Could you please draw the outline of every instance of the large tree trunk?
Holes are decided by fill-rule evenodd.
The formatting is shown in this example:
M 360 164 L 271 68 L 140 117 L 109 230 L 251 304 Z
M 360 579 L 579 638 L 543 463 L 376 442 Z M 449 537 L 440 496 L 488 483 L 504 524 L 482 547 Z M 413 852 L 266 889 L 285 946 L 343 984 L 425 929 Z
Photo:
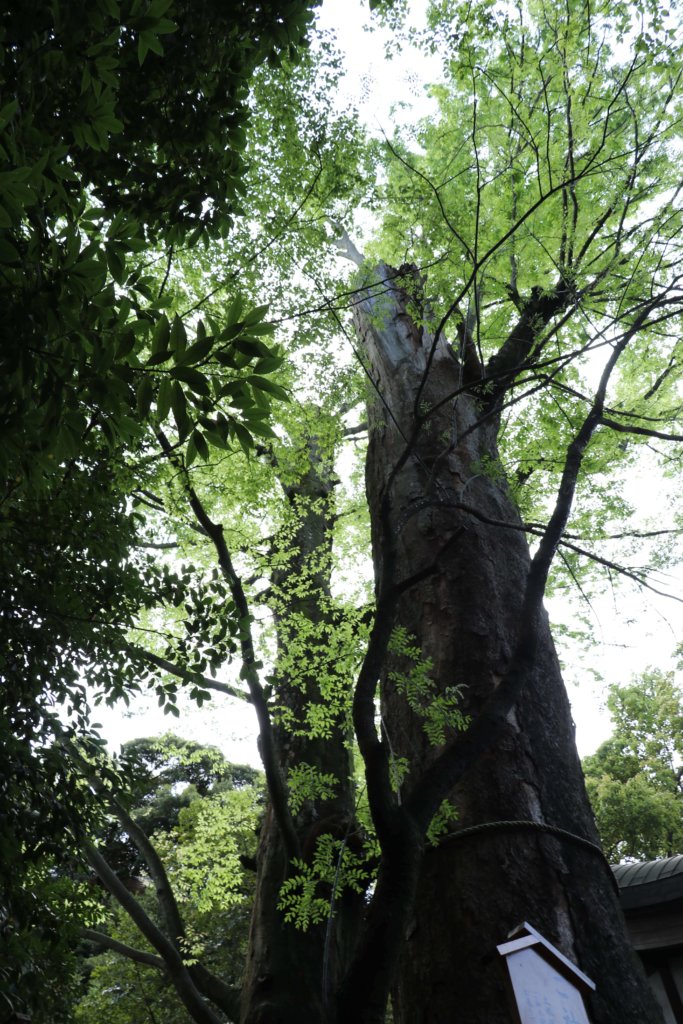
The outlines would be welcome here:
M 307 715 L 327 698 L 320 679 L 333 679 L 338 667 L 331 660 L 330 632 L 335 628 L 335 612 L 330 589 L 334 475 L 332 456 L 313 436 L 307 439 L 308 471 L 293 482 L 282 475 L 286 504 L 286 520 L 275 544 L 270 603 L 276 622 L 279 659 L 275 688 L 278 706 L 290 717 L 280 722 L 276 711 L 275 733 L 280 769 L 285 777 L 296 767 L 304 763 L 339 780 L 333 797 L 305 801 L 293 818 L 302 859 L 310 863 L 318 836 L 327 832 L 342 840 L 353 828 L 355 802 L 347 714 L 343 711 L 329 736 L 316 736 Z M 362 907 L 361 898 L 346 895 L 335 907 L 331 920 L 302 931 L 286 921 L 278 905 L 282 885 L 294 870 L 270 801 L 260 834 L 257 862 L 257 881 L 242 1005 L 242 1024 L 316 1024 L 325 1020 L 327 1003 L 340 975 L 345 970 Z M 292 665 L 292 649 L 297 653 Z
M 595 845 L 598 840 L 576 750 L 570 709 L 546 617 L 542 615 L 534 668 L 497 744 L 479 759 L 450 796 L 459 816 L 446 837 L 424 855 L 415 905 L 408 924 L 393 997 L 394 1019 L 401 1024 L 510 1024 L 515 1019 L 509 1009 L 504 964 L 495 949 L 514 927 L 527 920 L 597 983 L 588 1011 L 592 1024 L 653 1024 L 661 1019 L 624 931 L 611 871 Z M 438 344 L 424 385 L 423 381 L 432 339 L 414 320 L 415 304 L 396 283 L 395 272 L 383 267 L 385 295 L 357 306 L 356 323 L 375 386 L 369 408 L 370 432 L 367 477 L 376 570 L 381 575 L 388 528 L 396 551 L 399 582 L 432 567 L 432 572 L 400 597 L 397 620 L 419 648 L 437 695 L 461 686 L 460 710 L 473 718 L 503 676 L 516 643 L 530 558 L 525 532 L 500 472 L 496 446 L 498 419 L 494 414 L 481 421 L 481 391 L 463 390 L 466 371 L 443 339 Z M 407 758 L 411 767 L 400 794 L 404 800 L 440 750 L 426 738 L 424 717 L 411 708 L 399 680 L 411 670 L 410 658 L 393 653 L 382 681 L 383 730 L 395 758 Z M 418 416 L 443 402 L 425 421 L 406 457 Z M 487 826 L 459 838 L 458 833 L 473 826 Z M 565 830 L 566 835 L 544 830 L 544 824 Z M 537 824 L 504 825 L 515 820 Z

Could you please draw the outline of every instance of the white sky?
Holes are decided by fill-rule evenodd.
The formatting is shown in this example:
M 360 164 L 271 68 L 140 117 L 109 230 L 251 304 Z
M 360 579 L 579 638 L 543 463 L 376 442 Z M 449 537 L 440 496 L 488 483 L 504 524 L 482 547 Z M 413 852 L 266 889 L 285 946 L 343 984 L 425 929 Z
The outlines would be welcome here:
M 667 670 L 674 668 L 673 653 L 677 644 L 683 643 L 683 605 L 651 594 L 635 595 L 624 588 L 615 595 L 608 593 L 594 604 L 597 645 L 587 650 L 561 650 L 577 733 L 577 742 L 581 756 L 593 751 L 611 732 L 610 720 L 603 709 L 607 683 L 625 682 L 652 665 Z M 373 134 L 385 131 L 389 135 L 392 121 L 421 117 L 430 109 L 423 85 L 439 76 L 438 62 L 405 52 L 392 62 L 384 59 L 383 34 L 364 32 L 362 26 L 368 19 L 367 0 L 325 0 L 318 20 L 324 29 L 335 29 L 347 71 L 340 103 L 348 96 L 358 104 L 361 116 Z M 232 761 L 259 764 L 255 741 L 256 732 L 253 712 L 249 704 L 237 704 L 219 696 L 202 710 L 187 702 L 179 702 L 182 712 L 180 719 L 163 715 L 156 706 L 156 697 L 137 699 L 134 712 L 126 712 L 121 705 L 113 709 L 100 708 L 95 718 L 103 724 L 105 735 L 113 746 L 140 735 L 152 735 L 171 729 L 186 737 L 220 746 Z M 636 477 L 624 483 L 645 514 L 661 513 L 662 522 L 671 522 L 671 513 L 664 510 L 664 495 L 651 477 Z M 556 598 L 548 603 L 552 620 L 566 622 L 569 614 L 567 604 Z M 683 574 L 680 570 L 670 582 L 672 590 L 683 596 Z M 604 681 L 595 680 L 594 672 Z

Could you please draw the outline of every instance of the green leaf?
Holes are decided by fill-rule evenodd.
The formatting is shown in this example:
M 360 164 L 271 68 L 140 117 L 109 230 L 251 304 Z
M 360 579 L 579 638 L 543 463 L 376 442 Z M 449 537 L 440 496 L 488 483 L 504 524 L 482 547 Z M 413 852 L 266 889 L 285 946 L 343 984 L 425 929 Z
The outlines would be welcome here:
M 146 418 L 150 409 L 154 390 L 153 381 L 150 375 L 145 374 L 137 388 L 136 399 L 136 404 L 138 416 L 142 419 Z
M 184 365 L 199 362 L 206 358 L 212 350 L 214 343 L 214 337 L 208 336 L 198 341 L 185 350 L 177 359 L 178 365 Z
M 247 456 L 249 456 L 253 447 L 254 442 L 252 437 L 248 430 L 240 423 L 238 421 L 234 421 L 232 425 L 235 434 L 242 449 Z
M 252 374 L 246 378 L 252 386 L 268 393 L 278 398 L 283 401 L 289 401 L 289 396 L 285 389 L 267 378 Z
M 180 317 L 177 314 L 174 318 L 170 333 L 170 343 L 171 347 L 177 356 L 184 352 L 187 344 L 187 335 L 185 325 Z
M 161 382 L 158 392 L 156 402 L 156 409 L 158 418 L 160 423 L 165 421 L 169 413 L 171 407 L 172 391 L 172 381 L 169 377 L 165 376 Z
M 189 385 L 193 392 L 208 396 L 212 395 L 209 381 L 205 375 L 195 368 L 189 367 L 173 367 L 170 372 L 172 377 L 176 380 L 180 380 Z
M 152 356 L 160 352 L 167 350 L 169 347 L 169 341 L 171 330 L 169 321 L 166 315 L 162 314 L 155 325 L 152 340 Z
M 119 339 L 116 352 L 116 359 L 122 359 L 129 355 L 133 350 L 136 344 L 136 337 L 134 332 L 129 329 L 124 329 L 119 335 Z
M 14 244 L 5 237 L 0 236 L 0 264 L 8 265 L 12 265 L 20 262 L 20 255 Z
M 15 98 L 4 105 L 0 110 L 0 129 L 4 128 L 18 110 L 19 104 L 17 99 Z
M 253 408 L 254 403 L 251 393 L 239 391 L 239 392 L 230 393 L 230 399 L 229 399 L 231 406 L 244 410 Z
M 150 356 L 146 362 L 145 366 L 154 366 L 165 362 L 172 358 L 173 354 L 171 350 L 164 350 Z
M 149 333 L 152 325 L 147 317 L 139 317 L 137 320 L 130 323 L 129 328 L 131 330 L 138 336 L 143 336 Z
M 117 251 L 112 246 L 107 246 L 106 253 L 107 266 L 114 279 L 118 284 L 122 284 L 125 278 L 125 262 Z
M 249 423 L 249 429 L 252 434 L 268 439 L 272 439 L 278 437 L 274 430 L 270 427 L 268 423 L 262 421 L 250 420 Z
M 243 298 L 238 294 L 234 299 L 229 308 L 226 315 L 228 325 L 234 325 L 239 318 L 243 307 Z
M 276 330 L 278 326 L 274 323 L 267 322 L 265 323 L 259 323 L 252 325 L 248 325 L 249 333 L 254 336 L 263 336 L 273 334 Z
M 262 350 L 262 343 L 255 339 L 245 338 L 240 338 L 235 342 L 234 346 L 236 350 L 251 359 L 255 359 L 263 355 Z
M 164 50 L 161 43 L 153 31 L 143 31 L 139 33 L 138 42 L 138 57 L 139 65 L 142 66 L 146 58 L 149 50 L 163 57 Z
M 197 448 L 195 438 L 196 430 L 190 436 L 185 451 L 185 464 L 188 469 L 193 464 L 197 456 Z
M 263 304 L 265 305 L 258 306 L 249 311 L 244 318 L 244 322 L 246 326 L 250 327 L 258 323 L 263 319 L 270 308 L 268 304 Z
M 222 450 L 228 450 L 229 446 L 224 438 L 216 430 L 204 430 L 204 436 L 211 445 Z
M 253 368 L 256 374 L 268 374 L 280 368 L 284 362 L 284 357 L 277 355 L 272 355 L 259 358 Z
M 190 432 L 191 425 L 187 410 L 187 405 L 185 395 L 179 382 L 174 380 L 171 385 L 171 406 L 178 433 L 180 440 L 184 440 Z
M 222 342 L 226 342 L 231 341 L 238 336 L 244 329 L 244 325 L 243 321 L 236 321 L 219 332 L 218 339 Z
M 233 369 L 237 368 L 237 361 L 234 353 L 230 352 L 218 351 L 214 353 L 214 357 L 218 363 Z
M 192 437 L 197 451 L 205 463 L 209 457 L 209 451 L 207 443 L 202 433 L 197 428 L 193 432 Z

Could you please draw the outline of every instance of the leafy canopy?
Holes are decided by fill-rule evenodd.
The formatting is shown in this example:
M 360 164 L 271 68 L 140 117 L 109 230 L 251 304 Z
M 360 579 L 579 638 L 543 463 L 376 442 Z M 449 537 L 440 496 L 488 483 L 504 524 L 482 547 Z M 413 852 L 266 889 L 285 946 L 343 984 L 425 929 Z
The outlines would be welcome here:
M 624 859 L 652 859 L 674 855 L 683 849 L 683 694 L 672 674 L 652 670 L 630 684 L 611 687 L 607 702 L 615 728 L 612 736 L 583 762 L 589 796 L 595 812 L 597 824 L 606 853 L 615 862 Z

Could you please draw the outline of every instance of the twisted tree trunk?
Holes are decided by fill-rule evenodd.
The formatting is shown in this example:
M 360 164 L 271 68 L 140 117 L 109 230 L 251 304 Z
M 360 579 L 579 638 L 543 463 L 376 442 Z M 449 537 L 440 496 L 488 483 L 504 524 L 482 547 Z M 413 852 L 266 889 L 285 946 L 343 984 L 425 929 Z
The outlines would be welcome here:
M 337 668 L 329 642 L 335 614 L 330 586 L 335 475 L 332 453 L 313 436 L 306 439 L 308 469 L 298 479 L 282 481 L 286 502 L 286 521 L 273 553 L 275 567 L 271 576 L 272 606 L 276 623 L 279 658 L 274 689 L 277 702 L 275 733 L 280 769 L 286 779 L 298 766 L 307 765 L 338 780 L 332 797 L 305 800 L 294 817 L 300 858 L 310 864 L 318 837 L 328 833 L 341 840 L 353 830 L 354 794 L 347 713 L 340 713 L 330 735 L 317 735 L 310 716 L 327 700 L 324 681 L 334 679 Z M 269 801 L 261 832 L 257 857 L 257 883 L 242 1004 L 242 1024 L 318 1024 L 326 1019 L 326 1003 L 347 963 L 363 900 L 347 896 L 336 904 L 329 920 L 303 931 L 286 922 L 279 906 L 281 886 L 295 869 Z
M 484 383 L 487 370 L 457 357 L 443 339 L 436 344 L 418 319 L 419 283 L 413 268 L 402 268 L 403 290 L 391 268 L 381 267 L 382 293 L 357 305 L 356 324 L 372 380 L 367 485 L 377 577 L 382 578 L 388 545 L 393 547 L 397 584 L 414 576 L 418 580 L 398 598 L 396 622 L 419 649 L 433 687 L 432 696 L 405 687 L 414 662 L 401 652 L 390 654 L 382 676 L 383 743 L 410 765 L 399 796 L 402 807 L 408 805 L 426 771 L 456 733 L 448 726 L 436 746 L 426 734 L 430 703 L 459 694 L 459 709 L 473 721 L 506 674 L 522 630 L 532 631 L 534 654 L 519 694 L 494 745 L 477 758 L 449 795 L 458 817 L 448 836 L 424 853 L 414 904 L 407 920 L 392 999 L 396 1024 L 512 1024 L 505 985 L 505 968 L 495 948 L 522 921 L 530 922 L 598 984 L 588 1010 L 592 1024 L 653 1024 L 661 1019 L 624 930 L 611 871 L 601 854 L 575 745 L 571 712 L 544 611 L 525 624 L 524 598 L 530 563 L 526 536 L 502 474 L 497 451 L 498 414 Z

